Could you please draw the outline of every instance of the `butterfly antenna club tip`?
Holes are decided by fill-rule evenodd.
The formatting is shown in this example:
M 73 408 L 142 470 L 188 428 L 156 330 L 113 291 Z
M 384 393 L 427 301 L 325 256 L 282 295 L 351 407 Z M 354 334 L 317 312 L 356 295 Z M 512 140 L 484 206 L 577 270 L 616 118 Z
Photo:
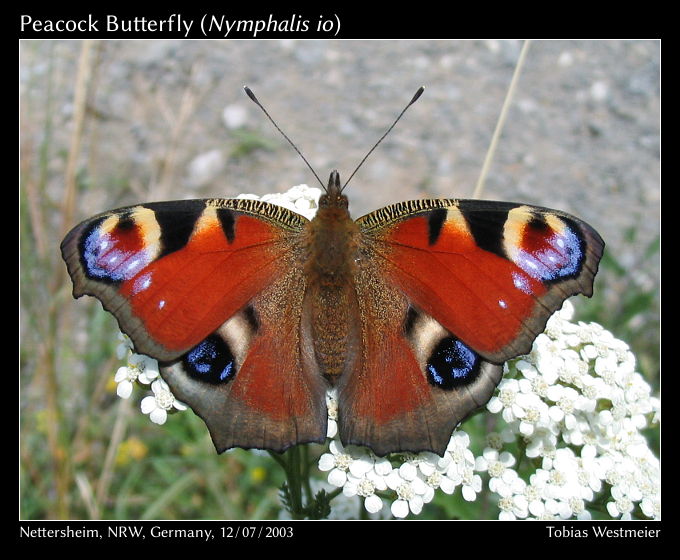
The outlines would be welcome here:
M 417 101 L 424 91 L 424 86 L 420 86 L 407 106 L 407 108 L 411 105 Z

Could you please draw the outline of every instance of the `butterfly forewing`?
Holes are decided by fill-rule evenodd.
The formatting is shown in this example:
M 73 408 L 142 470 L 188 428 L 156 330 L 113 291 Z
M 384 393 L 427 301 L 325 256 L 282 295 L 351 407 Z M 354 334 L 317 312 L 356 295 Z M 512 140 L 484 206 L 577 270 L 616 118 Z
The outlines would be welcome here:
M 548 209 L 503 202 L 467 200 L 424 200 L 390 206 L 359 219 L 358 223 L 369 239 L 386 277 L 403 292 L 414 306 L 431 316 L 487 360 L 498 363 L 529 351 L 536 336 L 543 331 L 547 319 L 569 296 L 579 293 L 591 296 L 593 281 L 604 245 L 598 234 L 588 225 L 570 215 Z

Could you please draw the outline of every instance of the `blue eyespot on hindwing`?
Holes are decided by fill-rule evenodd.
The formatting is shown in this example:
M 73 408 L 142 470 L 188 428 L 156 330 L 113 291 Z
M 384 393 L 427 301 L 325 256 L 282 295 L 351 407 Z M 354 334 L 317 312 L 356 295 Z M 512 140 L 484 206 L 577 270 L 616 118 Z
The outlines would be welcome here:
M 426 372 L 429 383 L 443 389 L 448 390 L 464 385 L 472 383 L 479 373 L 481 365 L 483 361 L 480 356 L 455 337 L 451 336 L 441 339 L 431 353 L 426 366 Z
M 230 381 L 234 376 L 236 369 L 235 359 L 227 343 L 219 335 L 213 334 L 204 340 L 187 353 L 182 359 L 185 371 L 192 379 L 213 384 L 220 384 Z

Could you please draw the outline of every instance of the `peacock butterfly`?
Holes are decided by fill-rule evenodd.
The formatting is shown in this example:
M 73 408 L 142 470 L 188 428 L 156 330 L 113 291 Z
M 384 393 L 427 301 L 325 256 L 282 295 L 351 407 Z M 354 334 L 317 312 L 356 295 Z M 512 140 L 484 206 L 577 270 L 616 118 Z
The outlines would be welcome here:
M 574 294 L 590 295 L 604 244 L 597 232 L 586 223 L 564 212 L 516 203 L 475 200 L 437 199 L 398 202 L 352 221 L 338 172 L 333 170 L 312 221 L 282 207 L 253 199 L 211 199 L 148 203 L 110 211 L 84 221 L 67 234 L 60 247 L 77 297 L 87 294 L 98 298 L 133 342 L 136 351 L 159 360 L 162 376 L 175 394 L 205 421 L 218 452 L 234 447 L 267 449 L 280 452 L 295 444 L 324 441 L 327 427 L 326 389 L 337 389 L 339 435 L 344 444 L 365 445 L 381 456 L 391 452 L 428 450 L 442 455 L 456 424 L 488 401 L 501 378 L 504 361 L 528 352 L 552 313 Z

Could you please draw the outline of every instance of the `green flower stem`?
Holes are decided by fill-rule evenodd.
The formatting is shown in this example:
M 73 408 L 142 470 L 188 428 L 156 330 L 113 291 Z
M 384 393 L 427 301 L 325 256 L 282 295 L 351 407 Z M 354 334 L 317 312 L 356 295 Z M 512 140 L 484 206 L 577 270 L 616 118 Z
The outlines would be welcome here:
M 290 468 L 288 481 L 290 490 L 291 502 L 292 509 L 291 514 L 294 519 L 304 519 L 302 490 L 303 488 L 303 479 L 301 455 L 301 446 L 293 446 L 288 452 L 290 459 Z
M 310 482 L 310 467 L 311 465 L 310 460 L 309 445 L 299 446 L 301 449 L 301 459 L 300 464 L 302 471 L 302 475 L 301 479 L 305 493 L 306 501 L 308 504 L 312 502 L 314 498 Z
M 336 489 L 329 493 L 328 492 L 329 500 L 329 501 L 336 497 L 337 496 L 342 493 L 342 488 L 336 488 Z
M 309 482 L 308 451 L 307 446 L 303 446 L 297 445 L 292 447 L 283 454 L 269 452 L 269 454 L 284 470 L 286 477 L 287 494 L 289 499 L 288 509 L 293 519 L 304 519 L 306 516 L 304 508 L 303 491 L 304 489 L 306 500 L 309 504 L 312 498 L 311 488 Z
M 287 464 L 282 455 L 281 454 L 270 451 L 268 451 L 268 454 L 285 470 L 283 471 L 287 471 Z
M 310 469 L 317 463 L 318 459 L 311 460 L 309 446 L 305 445 L 299 445 L 291 448 L 282 454 L 272 452 L 268 453 L 284 470 L 286 477 L 286 482 L 282 488 L 282 498 L 285 506 L 293 519 L 303 519 L 307 518 L 316 519 L 326 517 L 330 511 L 329 502 L 341 493 L 342 489 L 338 488 L 328 493 L 321 491 L 315 497 L 311 487 Z

